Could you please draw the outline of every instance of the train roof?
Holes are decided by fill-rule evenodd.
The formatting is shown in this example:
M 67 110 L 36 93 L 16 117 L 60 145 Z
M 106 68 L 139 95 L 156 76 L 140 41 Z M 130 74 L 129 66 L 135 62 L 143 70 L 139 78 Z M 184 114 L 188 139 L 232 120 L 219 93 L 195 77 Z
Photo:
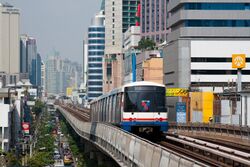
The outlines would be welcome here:
M 152 82 L 146 81 L 137 81 L 139 82 L 134 82 L 127 84 L 126 84 L 119 88 L 116 88 L 105 94 L 98 97 L 90 102 L 91 103 L 92 103 L 99 100 L 100 99 L 104 98 L 110 95 L 116 94 L 120 92 L 123 92 L 126 87 L 141 86 L 154 86 L 165 87 L 165 85 Z
M 134 82 L 127 84 L 121 87 L 124 89 L 125 87 L 140 86 L 154 86 L 165 87 L 165 85 L 156 83 L 155 82 L 143 81 L 137 81 L 139 82 Z

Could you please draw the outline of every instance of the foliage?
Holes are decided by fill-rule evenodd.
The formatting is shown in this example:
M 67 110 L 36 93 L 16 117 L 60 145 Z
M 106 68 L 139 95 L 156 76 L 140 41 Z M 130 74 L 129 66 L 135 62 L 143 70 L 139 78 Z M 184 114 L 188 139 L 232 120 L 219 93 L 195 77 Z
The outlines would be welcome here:
M 143 50 L 141 51 L 148 50 L 153 50 L 154 49 L 156 44 L 155 43 L 154 41 L 148 38 L 144 39 L 144 38 L 140 40 L 138 45 L 138 49 Z
M 5 164 L 9 167 L 17 167 L 21 166 L 20 160 L 18 160 L 18 158 L 13 154 L 15 153 L 10 152 L 9 153 L 8 152 L 6 156 L 7 164 Z
M 32 109 L 33 112 L 37 115 L 39 115 L 42 111 L 45 106 L 43 102 L 39 100 L 38 99 L 35 103 L 35 105 Z
M 36 153 L 33 157 L 28 160 L 28 166 L 31 167 L 43 167 L 49 164 L 52 164 L 53 162 L 53 160 L 51 158 L 51 154 L 47 152 L 40 152 Z
M 28 161 L 28 166 L 31 167 L 42 167 L 51 164 L 53 164 L 53 155 L 52 157 L 54 146 L 54 138 L 51 136 L 52 128 L 49 124 L 49 120 L 51 120 L 51 117 L 48 112 L 46 112 L 42 114 L 41 123 L 37 126 L 38 132 L 37 136 L 38 138 L 37 142 L 33 157 L 31 157 Z M 37 108 L 42 108 L 44 107 L 42 103 L 38 101 L 36 104 Z M 42 151 L 38 151 L 40 150 L 38 149 L 43 147 L 47 148 L 46 149 Z

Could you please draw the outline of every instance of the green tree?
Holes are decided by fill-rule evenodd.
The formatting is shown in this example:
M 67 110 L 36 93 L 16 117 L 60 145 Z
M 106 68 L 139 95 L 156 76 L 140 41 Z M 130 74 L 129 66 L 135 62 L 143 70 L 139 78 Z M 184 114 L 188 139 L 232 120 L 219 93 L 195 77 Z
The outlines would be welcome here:
M 156 44 L 155 43 L 154 41 L 148 38 L 144 39 L 144 38 L 140 40 L 138 45 L 138 49 L 143 50 L 141 51 L 148 50 L 153 50 L 154 49 Z
M 42 111 L 45 106 L 43 102 L 39 100 L 38 99 L 35 103 L 35 105 L 32 109 L 33 112 L 37 115 L 39 115 Z
M 52 155 L 49 153 L 43 152 L 40 152 L 36 153 L 33 157 L 28 160 L 28 166 L 31 167 L 43 167 L 50 164 L 53 164 Z
M 20 160 L 18 160 L 18 158 L 13 154 L 15 153 L 10 152 L 8 154 L 7 152 L 6 158 L 7 162 L 6 160 L 7 164 L 5 164 L 9 167 L 20 167 L 21 165 Z

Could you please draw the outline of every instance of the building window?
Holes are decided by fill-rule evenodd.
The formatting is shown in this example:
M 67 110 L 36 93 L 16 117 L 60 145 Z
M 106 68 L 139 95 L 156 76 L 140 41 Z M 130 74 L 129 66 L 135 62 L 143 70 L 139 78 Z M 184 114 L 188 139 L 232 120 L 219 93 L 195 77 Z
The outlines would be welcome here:
M 185 26 L 188 27 L 250 27 L 250 20 L 186 20 L 185 22 Z
M 184 5 L 184 9 L 187 10 L 250 10 L 250 3 L 185 3 Z
M 100 76 L 92 75 L 94 76 L 90 75 L 89 74 L 88 79 L 96 79 L 100 80 L 101 79 L 102 81 L 103 77 L 101 76 Z
M 107 64 L 107 70 L 106 68 L 107 72 L 106 74 L 109 81 L 110 77 L 111 79 L 112 73 L 112 64 L 110 63 Z
M 102 87 L 93 88 L 89 87 L 88 90 L 89 91 L 101 91 L 102 93 Z
M 101 81 L 90 81 L 89 80 L 88 85 L 102 85 L 104 83 Z

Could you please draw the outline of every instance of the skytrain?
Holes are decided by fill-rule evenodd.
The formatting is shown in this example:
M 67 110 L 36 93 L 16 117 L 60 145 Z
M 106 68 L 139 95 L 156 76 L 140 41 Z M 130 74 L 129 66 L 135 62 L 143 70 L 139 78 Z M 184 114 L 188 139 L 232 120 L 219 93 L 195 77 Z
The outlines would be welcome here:
M 161 84 L 154 83 L 152 82 L 142 81 L 140 82 L 136 82 L 125 85 L 120 88 L 113 90 L 107 94 L 101 96 L 91 101 L 90 105 L 92 122 L 107 122 L 119 126 L 123 129 L 127 131 L 135 133 L 138 132 L 163 132 L 168 130 L 168 122 L 166 106 L 165 93 L 165 86 Z

